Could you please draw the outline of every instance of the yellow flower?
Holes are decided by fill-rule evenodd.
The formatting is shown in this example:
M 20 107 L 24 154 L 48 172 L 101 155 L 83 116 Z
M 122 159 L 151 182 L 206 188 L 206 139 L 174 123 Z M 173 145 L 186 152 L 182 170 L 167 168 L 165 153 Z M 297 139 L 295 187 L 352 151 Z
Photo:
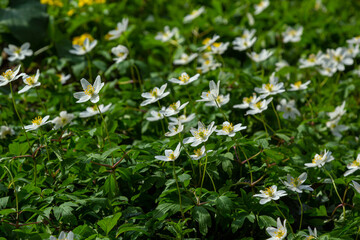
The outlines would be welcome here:
M 42 4 L 46 4 L 52 6 L 63 7 L 63 3 L 62 0 L 40 0 L 41 5 Z

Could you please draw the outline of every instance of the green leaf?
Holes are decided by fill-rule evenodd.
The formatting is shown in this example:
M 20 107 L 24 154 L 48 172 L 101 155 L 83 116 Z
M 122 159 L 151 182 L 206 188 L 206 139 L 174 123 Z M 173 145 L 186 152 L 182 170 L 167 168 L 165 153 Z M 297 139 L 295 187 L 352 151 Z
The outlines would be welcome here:
M 143 227 L 136 225 L 128 223 L 129 224 L 124 224 L 118 228 L 116 236 L 117 237 L 123 233 L 131 231 L 140 232 L 146 234 L 144 235 L 149 235 L 149 233 L 147 232 L 145 227 Z
M 232 204 L 233 206 L 231 199 L 226 196 L 220 196 L 215 202 L 218 209 L 221 215 L 222 214 L 227 214 L 231 212 Z
M 199 224 L 199 228 L 200 232 L 202 235 L 206 235 L 208 231 L 208 227 L 211 227 L 212 223 L 211 221 L 211 217 L 209 213 L 204 207 L 200 206 L 195 206 L 197 207 L 194 207 L 192 215 L 195 221 L 197 221 Z
M 117 213 L 115 215 L 109 216 L 97 222 L 97 223 L 102 229 L 106 234 L 107 235 L 108 235 L 110 231 L 114 228 L 122 214 L 121 212 Z
M 276 226 L 277 222 L 272 217 L 268 216 L 259 216 L 258 221 L 258 222 L 260 229 L 262 229 L 267 227 Z

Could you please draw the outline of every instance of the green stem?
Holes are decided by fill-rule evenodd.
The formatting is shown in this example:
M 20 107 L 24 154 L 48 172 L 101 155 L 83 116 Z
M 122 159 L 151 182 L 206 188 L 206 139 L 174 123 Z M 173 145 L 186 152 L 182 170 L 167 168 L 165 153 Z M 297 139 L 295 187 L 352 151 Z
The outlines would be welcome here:
M 272 107 L 277 119 L 278 124 L 279 128 L 280 130 L 281 128 L 281 126 L 279 117 L 277 112 L 273 103 L 273 101 L 271 101 Z
M 107 136 L 110 146 L 110 148 L 112 144 L 111 141 L 107 127 L 107 125 L 102 113 L 100 110 L 100 109 L 96 104 L 96 107 L 98 110 L 102 119 L 102 121 L 104 124 L 104 126 Z M 112 165 L 114 165 L 114 158 L 113 153 L 111 154 L 112 158 Z
M 275 201 L 272 202 L 275 204 L 275 205 L 278 211 L 279 211 L 282 216 L 286 221 L 287 222 L 289 227 L 290 227 L 291 232 L 294 234 L 293 230 L 289 222 L 283 213 L 280 209 Z
M 19 217 L 19 211 L 18 196 L 16 188 L 15 182 L 10 170 L 6 167 L 8 166 L 4 166 L 4 167 L 8 172 L 11 178 L 11 182 L 12 181 L 10 185 L 9 186 L 12 184 L 14 189 L 15 198 L 16 202 L 16 208 L 17 218 L 16 218 L 18 221 Z
M 346 211 L 345 210 L 345 206 L 343 200 L 340 195 L 338 191 L 335 183 L 334 180 L 329 172 L 324 168 L 323 168 L 325 172 L 330 178 L 334 187 L 336 193 L 342 205 L 344 218 L 345 220 L 345 215 Z
M 212 177 L 211 176 L 208 172 L 207 170 L 206 172 L 209 177 L 211 181 L 215 192 L 217 192 L 215 185 L 215 184 Z
M 181 133 L 179 133 L 179 140 L 181 145 L 184 149 L 187 155 L 187 158 L 188 156 L 192 169 L 193 174 L 194 172 L 194 167 L 192 161 L 192 160 L 189 153 L 187 149 L 183 143 L 183 139 Z
M 230 122 L 223 111 L 222 110 L 219 105 L 216 99 L 214 100 L 216 104 L 216 105 L 222 114 L 224 118 L 225 121 Z
M 92 70 L 90 58 L 88 54 L 85 54 L 87 61 L 88 66 L 89 76 L 90 79 L 88 80 L 92 81 Z
M 300 198 L 299 193 L 297 193 L 297 197 L 300 205 L 301 211 L 301 216 L 299 226 L 299 232 L 301 230 L 303 217 L 303 208 L 302 203 Z
M 163 134 L 165 134 L 166 133 L 164 125 L 163 119 L 160 119 L 161 124 L 162 126 Z M 162 109 L 159 101 L 156 102 L 158 102 L 159 110 L 160 112 L 161 110 Z M 164 115 L 164 119 L 167 119 L 165 117 Z
M 143 91 L 143 87 L 140 73 L 138 68 L 134 62 L 133 65 L 136 72 L 139 83 L 141 90 L 142 93 Z
M 243 154 L 245 158 L 249 168 L 250 178 L 251 184 L 251 186 L 253 182 L 253 178 L 251 166 L 249 159 L 248 159 L 246 154 L 242 148 L 241 147 L 239 143 L 238 144 L 238 140 L 239 139 L 235 138 L 236 147 L 238 147 Z
M 205 176 L 207 166 L 208 158 L 206 143 L 204 143 L 205 149 L 206 158 L 205 163 L 203 174 L 201 183 L 200 188 L 200 197 L 202 193 L 202 189 Z
M 31 154 L 33 154 L 33 151 L 32 151 L 29 139 L 27 135 L 27 133 L 24 127 L 24 125 L 22 121 L 22 119 L 19 114 L 16 107 L 16 104 L 14 99 L 14 95 L 11 82 L 10 81 L 10 86 L 12 98 L 12 102 L 13 102 L 14 109 L 21 123 L 22 127 L 23 130 L 27 140 L 28 144 Z
M 42 106 L 44 108 L 46 115 L 47 113 L 47 108 L 40 96 L 38 92 L 38 90 L 39 89 L 35 88 L 37 95 L 40 101 Z
M 183 219 L 185 219 L 182 207 L 182 203 L 181 194 L 178 181 L 175 169 L 175 161 L 173 161 L 173 174 L 176 182 L 178 193 L 179 198 L 179 202 L 181 214 Z

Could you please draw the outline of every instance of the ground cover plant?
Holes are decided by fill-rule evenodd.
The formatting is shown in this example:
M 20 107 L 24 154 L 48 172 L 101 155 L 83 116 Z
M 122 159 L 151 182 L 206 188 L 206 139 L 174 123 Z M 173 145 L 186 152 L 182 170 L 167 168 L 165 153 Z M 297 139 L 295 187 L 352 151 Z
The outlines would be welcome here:
M 360 159 L 359 136 L 360 70 L 358 66 L 360 38 L 360 3 L 356 1 L 320 0 L 293 1 L 277 0 L 215 1 L 183 1 L 39 0 L 0 0 L 0 45 L 1 49 L 0 102 L 0 239 L 290 239 L 359 239 L 360 229 Z

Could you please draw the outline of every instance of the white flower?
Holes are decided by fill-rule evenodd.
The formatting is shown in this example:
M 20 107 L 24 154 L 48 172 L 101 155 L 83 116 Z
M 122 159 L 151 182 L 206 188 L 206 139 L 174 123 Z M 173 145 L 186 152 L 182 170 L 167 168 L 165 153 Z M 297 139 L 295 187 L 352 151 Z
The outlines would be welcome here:
M 305 172 L 298 177 L 294 178 L 290 175 L 288 173 L 287 177 L 287 181 L 283 182 L 286 187 L 291 190 L 298 193 L 302 193 L 304 189 L 305 190 L 312 191 L 314 190 L 309 186 L 311 185 L 301 185 L 306 181 L 307 177 L 307 173 Z
M 190 157 L 194 160 L 198 160 L 205 156 L 207 151 L 207 153 L 212 152 L 212 150 L 207 150 L 205 153 L 205 146 L 201 146 L 203 147 L 194 150 L 194 155 L 190 155 Z
M 352 183 L 354 184 L 352 185 L 359 194 L 360 192 L 360 184 L 353 180 Z
M 222 43 L 223 42 L 218 43 L 216 42 L 211 45 L 211 51 L 213 54 L 217 54 L 221 55 L 227 50 L 229 43 L 230 42 Z
M 351 39 L 347 40 L 347 43 L 352 44 L 360 44 L 360 35 L 358 36 L 357 36 Z
M 0 139 L 5 139 L 7 135 L 14 135 L 15 133 L 15 132 L 11 127 L 5 126 L 1 126 L 0 131 Z
M 272 185 L 274 186 L 269 187 L 264 190 L 260 190 L 260 194 L 256 194 L 252 196 L 261 198 L 260 203 L 260 204 L 264 204 L 271 201 L 272 200 L 277 200 L 281 197 L 286 196 L 287 194 L 285 191 L 281 190 L 278 191 L 276 185 Z
M 257 39 L 254 35 L 256 31 L 255 29 L 250 30 L 250 31 L 247 29 L 245 29 L 241 37 L 236 37 L 234 41 L 232 43 L 234 47 L 233 48 L 234 50 L 243 51 L 251 47 L 255 43 Z
M 194 147 L 195 147 L 207 141 L 210 135 L 215 131 L 216 127 L 212 121 L 208 127 L 205 127 L 205 125 L 199 121 L 198 124 L 198 129 L 193 128 L 192 127 L 190 131 L 193 136 L 194 137 L 189 137 L 184 139 L 183 142 L 185 144 L 192 143 L 191 146 Z
M 59 117 L 57 117 L 51 121 L 54 125 L 54 129 L 58 129 L 63 127 L 71 122 L 74 118 L 74 114 L 68 114 L 67 111 L 61 111 Z
M 211 38 L 207 38 L 202 41 L 203 46 L 198 48 L 199 51 L 207 50 L 205 49 L 211 50 L 211 47 L 210 46 L 214 44 L 220 37 L 221 36 L 215 35 Z
M 205 106 L 209 106 L 220 107 L 226 104 L 230 101 L 230 94 L 225 95 L 225 96 L 221 94 L 216 97 L 214 101 L 212 101 L 205 103 Z
M 149 121 L 157 121 L 164 118 L 164 115 L 160 112 L 165 111 L 166 108 L 165 107 L 161 107 L 163 108 L 159 111 L 153 111 L 155 110 L 150 111 L 151 117 L 149 117 L 145 118 Z
M 331 161 L 335 159 L 334 158 L 331 154 L 333 153 L 324 149 L 324 153 L 319 155 L 320 154 L 316 154 L 313 159 L 312 162 L 313 163 L 305 163 L 305 166 L 308 167 L 323 167 L 325 164 L 326 163 Z
M 61 74 L 57 74 L 58 80 L 61 84 L 65 84 L 67 81 L 68 80 L 72 77 L 71 76 L 70 74 L 66 75 L 62 73 Z
M 64 231 L 62 231 L 59 236 L 58 238 L 51 236 L 49 240 L 74 240 L 74 233 L 70 231 L 70 232 L 66 234 Z
M 291 27 L 288 27 L 285 32 L 282 33 L 283 37 L 283 41 L 284 43 L 291 42 L 299 42 L 303 33 L 303 27 L 301 26 L 297 28 L 299 29 L 295 29 Z
M 13 61 L 17 60 L 21 60 L 25 59 L 26 56 L 30 56 L 34 53 L 33 52 L 30 48 L 30 43 L 27 42 L 23 44 L 22 43 L 21 47 L 18 47 L 12 44 L 9 44 L 8 48 L 4 48 L 5 54 L 6 52 L 9 56 L 8 60 L 12 62 Z
M 180 59 L 175 59 L 173 63 L 175 65 L 185 65 L 189 63 L 195 59 L 198 55 L 199 54 L 195 53 L 189 55 L 185 53 L 182 53 L 180 57 Z
M 237 132 L 247 128 L 246 126 L 242 126 L 242 124 L 240 123 L 233 126 L 233 124 L 226 121 L 222 124 L 222 129 L 218 130 L 214 130 L 217 132 L 217 135 L 226 135 L 230 137 L 234 137 L 236 133 Z
M 108 36 L 109 34 L 109 40 L 112 40 L 120 37 L 122 33 L 126 31 L 127 30 L 128 22 L 128 18 L 124 18 L 123 17 L 122 22 L 118 22 L 117 25 L 116 29 L 114 30 L 109 31 Z
M 324 58 L 322 64 L 320 68 L 318 68 L 319 73 L 324 76 L 331 77 L 336 73 L 337 69 L 337 63 L 334 61 L 329 60 L 325 59 Z
M 103 86 L 104 86 L 104 82 L 102 83 L 101 84 L 101 79 L 99 75 L 98 75 L 95 80 L 94 85 L 92 85 L 85 79 L 84 78 L 80 80 L 82 87 L 84 91 L 74 93 L 73 96 L 79 100 L 75 103 L 81 103 L 85 102 L 89 100 L 93 103 L 97 103 L 99 100 L 99 93 Z
M 167 132 L 166 131 L 165 136 L 169 137 L 171 136 L 175 136 L 177 134 L 182 132 L 184 128 L 184 126 L 180 123 L 177 125 L 168 124 L 170 125 L 168 126 L 169 132 Z
M 287 235 L 286 223 L 286 219 L 285 218 L 283 225 L 281 222 L 280 218 L 277 218 L 277 228 L 271 227 L 267 227 L 266 229 L 267 233 L 272 237 L 267 239 L 268 240 L 280 240 L 284 239 Z
M 180 146 L 181 148 L 181 143 L 178 143 L 178 144 L 175 150 L 174 151 L 172 150 L 165 150 L 165 156 L 155 156 L 156 159 L 163 161 L 175 161 L 179 156 L 181 151 Z
M 112 59 L 117 63 L 119 63 L 125 60 L 129 53 L 128 49 L 124 46 L 123 45 L 119 45 L 117 46 L 112 48 L 111 51 L 116 57 L 116 58 Z
M 300 64 L 300 68 L 306 68 L 311 67 L 322 64 L 324 57 L 325 57 L 321 51 L 319 51 L 316 55 L 314 54 L 310 54 L 308 58 L 304 59 L 304 58 L 299 59 Z
M 254 18 L 250 12 L 247 12 L 246 17 L 247 15 L 249 25 L 252 26 L 256 23 L 255 22 Z
M 141 95 L 144 99 L 145 98 L 147 99 L 143 101 L 140 106 L 144 106 L 155 102 L 167 96 L 171 92 L 165 92 L 165 90 L 167 86 L 167 84 L 165 84 L 161 86 L 160 89 L 157 87 L 154 88 L 149 92 L 142 93 Z
M 191 121 L 195 118 L 195 114 L 193 113 L 188 116 L 184 115 L 181 115 L 181 116 L 177 118 L 173 117 L 170 117 L 169 120 L 172 121 L 168 124 L 177 125 L 180 123 L 186 123 Z
M 202 62 L 200 67 L 197 67 L 197 71 L 201 73 L 205 73 L 211 70 L 215 70 L 217 68 L 221 66 L 221 63 L 216 62 L 213 58 L 214 57 L 209 57 L 208 59 Z
M 262 101 L 260 100 L 256 102 L 251 103 L 250 106 L 250 110 L 247 111 L 245 115 L 254 115 L 258 113 L 260 113 L 268 108 L 268 104 L 273 100 L 272 96 L 271 98 L 262 100 Z
M 172 104 L 163 111 L 161 109 L 160 113 L 161 113 L 165 116 L 167 117 L 175 115 L 179 113 L 189 102 L 187 102 L 181 105 L 181 103 L 182 102 L 178 101 Z
M 332 61 L 336 63 L 336 67 L 339 71 L 343 71 L 345 70 L 345 66 L 343 65 L 352 65 L 354 62 L 352 58 L 348 53 L 346 48 L 340 47 L 334 50 L 335 49 L 332 49 L 328 50 L 328 53 L 331 60 Z
M 295 82 L 294 84 L 290 84 L 291 88 L 291 89 L 288 90 L 290 91 L 294 91 L 303 90 L 307 89 L 308 85 L 312 82 L 309 80 L 307 82 L 303 83 L 300 81 Z
M 253 103 L 255 103 L 262 99 L 261 98 L 256 96 L 256 93 L 253 93 L 253 95 L 249 97 L 244 97 L 243 99 L 243 103 L 241 104 L 234 105 L 233 108 L 245 109 L 251 107 L 249 106 Z
M 345 107 L 346 101 L 343 101 L 342 105 L 336 107 L 334 111 L 332 112 L 328 112 L 327 114 L 330 118 L 331 120 L 335 119 L 340 118 L 346 113 Z
M 346 171 L 344 175 L 345 176 L 347 176 L 351 174 L 360 169 L 360 154 L 358 154 L 357 158 L 351 163 L 347 165 L 347 168 L 350 169 Z
M 350 57 L 352 58 L 356 58 L 359 53 L 359 44 L 354 44 L 356 45 L 350 44 L 349 45 L 347 49 L 347 52 Z
M 158 32 L 156 36 L 155 37 L 156 40 L 161 40 L 159 41 L 165 42 L 169 41 L 178 31 L 178 29 L 176 28 L 172 28 L 174 29 L 170 30 L 169 26 L 165 26 L 164 28 L 164 32 Z
M 198 9 L 196 10 L 193 10 L 190 14 L 185 16 L 183 20 L 183 23 L 188 23 L 192 21 L 196 18 L 200 16 L 205 10 L 205 9 L 203 6 Z
M 277 108 L 277 111 L 283 112 L 283 118 L 286 119 L 290 118 L 292 119 L 296 119 L 297 116 L 300 116 L 300 112 L 298 110 L 295 105 L 295 100 L 290 100 L 288 103 L 286 99 L 282 99 L 281 101 L 280 99 L 280 105 L 277 105 L 276 110 Z
M 308 240 L 317 239 L 317 230 L 315 227 L 313 231 L 310 227 L 308 227 L 309 233 L 309 235 L 305 235 L 305 240 Z
M 209 83 L 209 89 L 211 89 L 207 92 L 202 92 L 201 99 L 195 101 L 199 102 L 206 101 L 206 102 L 211 101 L 215 101 L 216 99 L 219 95 L 220 80 L 219 80 L 216 85 L 215 83 L 212 79 Z
M 37 80 L 39 80 L 40 74 L 39 70 L 37 70 L 36 75 L 29 76 L 25 74 L 23 76 L 23 81 L 26 85 L 25 87 L 21 89 L 18 93 L 20 94 L 25 92 L 33 88 L 40 86 L 42 84 Z
M 270 5 L 270 1 L 268 0 L 263 0 L 259 3 L 254 5 L 255 10 L 254 14 L 257 15 L 261 13 L 263 11 Z
M 0 86 L 4 86 L 13 81 L 14 81 L 24 75 L 22 74 L 18 74 L 20 70 L 20 64 L 14 71 L 11 69 L 6 70 L 5 72 L 0 75 Z
M 173 83 L 175 83 L 181 85 L 187 85 L 192 82 L 197 80 L 199 78 L 200 74 L 197 74 L 192 77 L 191 77 L 185 72 L 184 71 L 178 79 L 174 78 L 171 78 L 169 81 Z
M 255 52 L 248 53 L 248 52 L 246 53 L 250 59 L 251 59 L 256 62 L 260 62 L 264 61 L 270 57 L 271 55 L 272 57 L 273 52 L 271 51 L 269 51 L 265 49 L 264 49 L 258 54 Z
M 49 119 L 49 115 L 48 115 L 43 118 L 40 116 L 39 116 L 32 120 L 32 125 L 30 125 L 24 126 L 24 127 L 26 131 L 27 132 L 33 130 L 35 130 L 40 127 L 48 123 L 47 120 Z
M 87 107 L 85 112 L 80 112 L 79 117 L 81 118 L 85 118 L 89 117 L 102 113 L 102 114 L 108 111 L 110 108 L 112 104 L 111 103 L 105 106 L 103 104 L 97 105 L 99 106 L 95 105 L 92 107 Z
M 275 63 L 276 68 L 275 71 L 277 72 L 281 70 L 283 68 L 289 66 L 288 62 L 284 60 L 280 60 L 279 62 Z
M 260 88 L 256 87 L 255 90 L 257 93 L 261 94 L 260 96 L 261 98 L 265 98 L 270 95 L 275 95 L 280 93 L 285 92 L 284 85 L 281 81 L 281 83 L 278 83 L 278 77 L 275 77 L 275 73 L 274 71 L 270 77 L 269 82 L 270 83 L 264 84 L 263 83 L 262 88 Z
M 345 125 L 339 124 L 340 118 L 341 117 L 337 118 L 336 118 L 327 122 L 326 121 L 326 126 L 330 129 L 332 133 L 335 137 L 340 137 L 341 139 L 342 135 L 341 132 L 345 131 L 349 129 L 349 127 Z
M 83 45 L 76 45 L 78 44 L 73 45 L 73 48 L 75 49 L 71 49 L 69 52 L 76 55 L 84 55 L 92 50 L 97 44 L 97 40 L 90 41 L 89 38 L 86 38 L 83 43 Z

